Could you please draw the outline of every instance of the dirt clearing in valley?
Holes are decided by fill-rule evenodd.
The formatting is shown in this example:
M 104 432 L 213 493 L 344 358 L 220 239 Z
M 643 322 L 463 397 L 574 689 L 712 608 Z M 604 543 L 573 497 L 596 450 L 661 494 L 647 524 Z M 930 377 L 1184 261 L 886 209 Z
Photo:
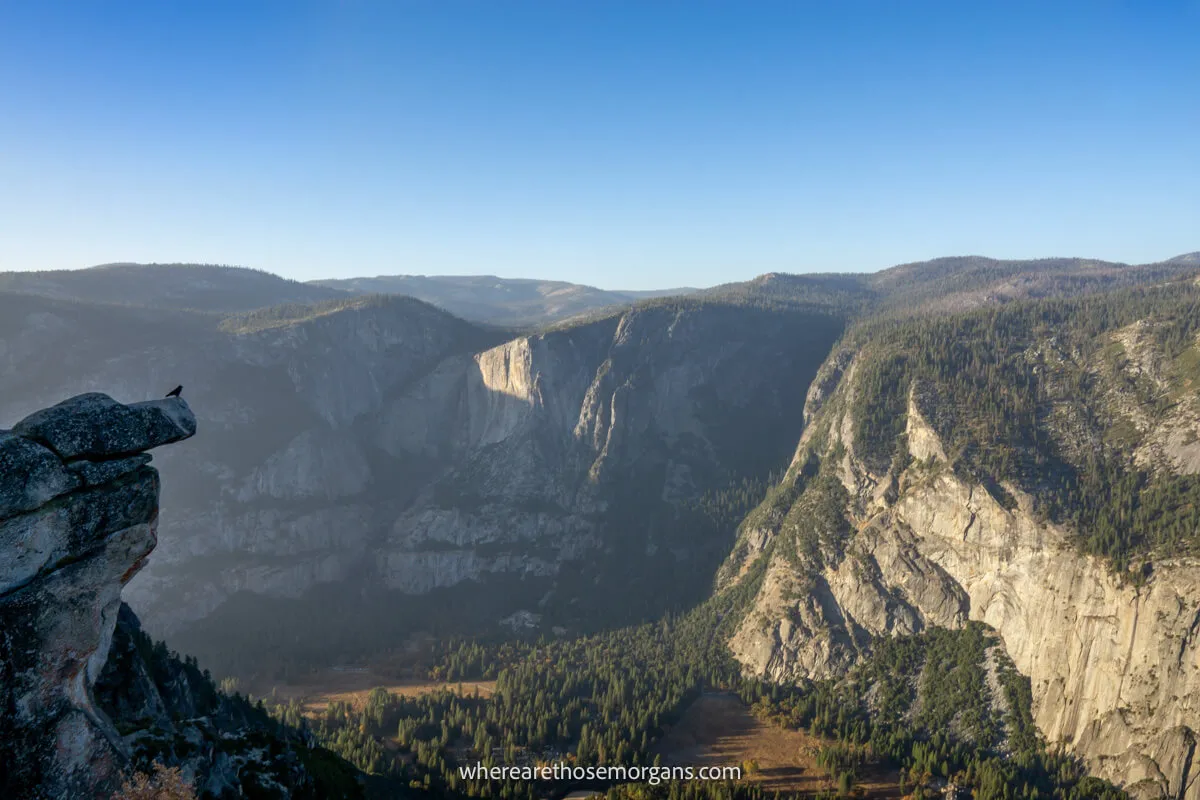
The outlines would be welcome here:
M 662 753 L 664 764 L 684 766 L 736 766 L 752 760 L 758 763 L 758 771 L 752 774 L 743 773 L 743 779 L 761 783 L 765 789 L 792 793 L 811 794 L 836 787 L 826 771 L 817 766 L 816 757 L 820 747 L 828 742 L 800 731 L 786 730 L 757 719 L 736 695 L 724 693 L 703 694 L 688 708 L 681 719 L 655 747 L 655 752 Z M 877 767 L 867 767 L 856 786 L 858 796 L 876 798 L 901 798 L 898 772 Z
M 495 681 L 473 681 L 451 682 L 401 680 L 384 676 L 369 670 L 360 671 L 328 669 L 301 682 L 273 686 L 273 697 L 277 702 L 286 703 L 294 699 L 302 704 L 306 714 L 316 714 L 324 711 L 330 702 L 345 702 L 356 708 L 364 707 L 368 696 L 373 689 L 381 687 L 392 693 L 411 697 L 446 690 L 472 697 L 476 692 L 483 697 L 490 696 L 494 690 Z

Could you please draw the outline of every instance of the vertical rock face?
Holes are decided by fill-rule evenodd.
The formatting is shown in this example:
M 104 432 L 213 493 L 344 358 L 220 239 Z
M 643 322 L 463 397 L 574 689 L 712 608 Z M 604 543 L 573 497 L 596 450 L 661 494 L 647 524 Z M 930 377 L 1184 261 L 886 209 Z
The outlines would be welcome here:
M 181 382 L 205 434 L 156 452 L 155 465 L 177 478 L 164 483 L 158 545 L 151 563 L 136 575 L 123 593 L 148 629 L 160 636 L 177 629 L 168 624 L 204 616 L 240 590 L 288 597 L 358 574 L 369 535 L 385 530 L 399 512 L 377 513 L 409 480 L 375 457 L 371 441 L 357 431 L 385 402 L 449 356 L 492 346 L 505 337 L 484 331 L 410 298 L 364 298 L 288 320 L 253 314 L 220 321 L 217 316 L 126 307 L 118 311 L 0 295 L 0 428 L 13 428 L 21 417 L 72 395 L 100 390 L 122 399 L 156 395 Z M 83 461 L 77 478 L 103 480 L 92 462 Z M 150 427 L 160 423 L 134 410 L 135 418 Z M 46 478 L 74 483 L 72 478 L 47 473 Z M 8 458 L 0 445 L 0 466 Z
M 100 393 L 74 397 L 20 421 L 11 432 L 0 433 L 0 796 L 28 798 L 85 798 L 104 794 L 115 780 L 127 757 L 120 735 L 93 702 L 92 689 L 106 661 L 120 605 L 120 589 L 140 568 L 155 545 L 160 480 L 142 451 L 193 436 L 196 421 L 185 401 L 175 398 L 125 406 Z
M 599 583 L 583 572 L 605 557 L 622 580 L 628 571 L 617 555 L 631 547 L 654 551 L 653 579 L 665 568 L 697 575 L 695 593 L 705 591 L 703 571 L 725 555 L 726 542 L 661 523 L 706 494 L 779 465 L 801 430 L 797 414 L 810 378 L 843 328 L 841 318 L 711 302 L 654 305 L 521 337 L 473 326 L 407 298 L 352 301 L 343 309 L 291 318 L 250 314 L 218 329 L 210 317 L 125 309 L 117 320 L 43 300 L 5 306 L 0 300 L 0 425 L 10 428 L 19 416 L 68 395 L 104 386 L 123 397 L 184 383 L 206 433 L 156 456 L 156 464 L 178 477 L 165 485 L 156 555 L 122 593 L 150 633 L 168 637 L 216 666 L 205 631 L 223 628 L 222 613 L 245 620 L 238 608 L 330 596 L 480 590 L 489 583 L 523 587 L 494 620 L 536 603 L 561 580 L 560 608 Z M 65 488 L 106 481 L 107 459 L 65 469 L 61 458 L 86 457 L 108 427 L 43 436 L 35 417 L 15 444 L 40 447 L 46 469 L 23 502 L 28 511 Z M 130 419 L 150 428 L 162 423 L 135 411 Z M 49 370 L 42 363 L 46 351 L 63 355 Z M 125 411 L 97 407 L 115 420 Z
M 1136 581 L 1118 576 L 1102 559 L 1080 553 L 1069 530 L 1034 513 L 1032 497 L 1013 484 L 990 488 L 957 473 L 947 461 L 948 446 L 930 421 L 937 407 L 915 382 L 908 392 L 904 438 L 908 458 L 886 472 L 872 467 L 857 449 L 851 409 L 861 388 L 851 363 L 837 387 L 810 401 L 817 424 L 806 431 L 788 480 L 747 522 L 733 556 L 722 570 L 722 581 L 733 583 L 761 557 L 766 559 L 763 585 L 729 647 L 748 672 L 781 682 L 840 675 L 862 655 L 874 637 L 906 635 L 931 627 L 957 628 L 974 619 L 995 628 L 1017 669 L 1031 680 L 1034 719 L 1049 743 L 1079 755 L 1093 773 L 1113 781 L 1137 798 L 1200 799 L 1196 746 L 1200 723 L 1200 560 L 1182 557 L 1157 559 Z M 800 493 L 794 490 L 795 475 L 816 451 L 827 463 Z M 821 515 L 813 507 L 837 508 L 836 514 Z
M 940 474 L 906 492 L 894 509 L 893 524 L 913 530 L 921 552 L 944 570 L 945 582 L 961 587 L 969 599 L 969 615 L 999 630 L 1015 665 L 1032 680 L 1035 720 L 1050 742 L 1063 743 L 1087 760 L 1093 771 L 1120 784 L 1137 797 L 1200 798 L 1200 787 L 1194 765 L 1195 731 L 1200 728 L 1200 714 L 1194 705 L 1200 694 L 1200 644 L 1196 637 L 1200 616 L 1200 564 L 1193 559 L 1173 559 L 1156 562 L 1152 575 L 1139 586 L 1123 581 L 1098 559 L 1074 553 L 1064 530 L 1032 520 L 1027 508 L 1006 509 L 980 487 L 971 487 L 953 475 Z
M 597 321 L 517 339 L 441 366 L 385 406 L 372 439 L 397 460 L 438 459 L 446 466 L 397 518 L 377 551 L 378 572 L 387 588 L 416 594 L 501 575 L 543 582 L 547 604 L 572 605 L 581 586 L 624 586 L 608 580 L 648 583 L 662 574 L 640 573 L 657 553 L 660 561 L 692 562 L 700 575 L 712 544 L 660 521 L 676 507 L 724 486 L 731 478 L 757 474 L 786 455 L 788 435 L 800 433 L 793 414 L 818 360 L 841 328 L 825 318 L 788 317 L 748 308 L 685 305 L 642 308 Z M 589 571 L 607 554 L 630 548 L 639 555 L 601 578 Z

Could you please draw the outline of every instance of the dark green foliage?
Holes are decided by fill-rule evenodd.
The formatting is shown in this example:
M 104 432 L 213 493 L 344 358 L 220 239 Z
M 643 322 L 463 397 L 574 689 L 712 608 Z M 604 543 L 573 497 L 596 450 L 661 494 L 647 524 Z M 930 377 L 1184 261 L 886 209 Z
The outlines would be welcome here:
M 704 782 L 673 782 L 652 786 L 641 784 L 628 784 L 611 788 L 606 795 L 607 800 L 778 800 L 779 794 L 767 790 L 757 784 L 733 784 L 710 781 Z
M 878 721 L 895 725 L 903 724 L 909 714 L 920 729 L 954 731 L 957 737 L 987 749 L 998 748 L 1003 738 L 1000 719 L 995 715 L 984 672 L 986 650 L 997 645 L 997 639 L 979 624 L 973 623 L 960 632 L 933 628 L 921 636 L 878 640 L 871 658 L 858 670 L 857 679 L 862 685 L 871 687 Z M 914 697 L 910 680 L 913 675 L 920 675 Z
M 487 699 L 445 692 L 410 698 L 394 696 L 378 689 L 361 711 L 342 704 L 332 704 L 310 727 L 322 743 L 368 772 L 396 775 L 442 791 L 479 795 L 527 796 L 541 785 L 517 784 L 495 786 L 483 781 L 461 782 L 457 764 L 517 763 L 519 757 L 563 758 L 569 750 L 579 764 L 651 764 L 650 747 L 704 687 L 736 684 L 739 670 L 723 646 L 759 586 L 765 559 L 734 588 L 687 615 L 574 640 L 493 646 L 465 643 L 446 655 L 434 675 L 467 679 L 487 677 L 495 662 L 506 665 L 499 672 L 494 696 Z M 412 755 L 414 763 L 404 768 L 382 750 L 378 739 L 395 736 L 403 753 Z M 298 719 L 299 707 L 280 706 L 275 713 L 286 721 Z
M 187 765 L 199 780 L 202 798 L 214 798 L 202 788 L 211 771 L 219 769 L 233 776 L 236 785 L 227 796 L 278 798 L 282 786 L 292 798 L 311 800 L 363 797 L 357 772 L 349 763 L 313 743 L 297 726 L 276 722 L 263 707 L 242 696 L 219 693 L 208 672 L 200 669 L 194 658 L 180 656 L 143 633 L 129 608 L 122 605 L 109 658 L 93 692 L 98 706 L 107 714 L 122 735 L 131 736 L 132 767 L 148 773 L 156 761 L 168 766 Z
M 1124 797 L 1107 783 L 1083 779 L 1079 765 L 1067 757 L 1048 755 L 1030 717 L 1028 683 L 1015 673 L 992 633 L 978 623 L 958 632 L 938 630 L 913 638 L 880 641 L 874 654 L 847 679 L 785 687 L 744 679 L 723 645 L 760 586 L 767 562 L 764 556 L 736 586 L 685 616 L 575 640 L 489 646 L 464 641 L 444 655 L 437 677 L 481 678 L 500 664 L 495 694 L 488 698 L 447 691 L 408 699 L 376 689 L 361 710 L 334 703 L 310 725 L 320 741 L 363 768 L 448 795 L 521 798 L 553 795 L 569 788 L 548 782 L 495 783 L 460 778 L 458 765 L 492 765 L 571 760 L 580 765 L 653 765 L 652 746 L 701 691 L 735 689 L 758 715 L 785 726 L 803 728 L 830 741 L 820 758 L 846 792 L 851 790 L 864 764 L 881 758 L 901 767 L 911 786 L 929 785 L 931 777 L 952 777 L 981 798 L 1112 798 Z M 613 787 L 609 797 L 643 800 L 654 798 L 761 798 L 761 789 L 714 782 Z M 989 651 L 995 660 L 1009 710 L 1002 720 L 984 677 Z M 403 755 L 394 758 L 379 742 L 394 737 Z M 296 705 L 275 709 L 285 719 L 300 718 Z
M 746 282 L 722 285 L 698 293 L 692 298 L 751 305 L 765 308 L 788 309 L 823 310 L 847 317 L 867 312 L 879 297 L 868 285 L 868 276 L 841 274 L 812 274 L 802 275 L 770 273 Z
M 860 368 L 857 379 L 860 387 L 851 409 L 855 424 L 855 452 L 878 472 L 891 462 L 899 438 L 905 427 L 908 392 L 911 382 L 909 357 L 905 351 L 883 353 L 869 363 L 866 369 Z
M 473 335 L 480 346 L 489 346 L 496 337 L 485 333 L 483 329 L 455 317 L 425 302 L 409 297 L 373 294 L 365 295 L 336 297 L 316 302 L 285 303 L 227 315 L 219 324 L 219 328 L 226 333 L 243 334 L 305 322 L 341 312 L 386 309 L 401 313 L 426 316 L 457 327 L 461 335 Z
M 1153 475 L 1143 470 L 1130 469 L 1118 459 L 1088 459 L 1083 470 L 1064 486 L 1059 494 L 1043 499 L 1044 507 L 1053 518 L 1069 521 L 1081 534 L 1080 543 L 1085 551 L 1109 557 L 1118 569 L 1125 570 L 1138 555 L 1152 552 L 1161 556 L 1196 553 L 1199 544 L 1196 535 L 1200 528 L 1200 476 Z
M 1121 798 L 1125 795 L 1106 782 L 1084 777 L 1082 766 L 1068 756 L 1049 753 L 1032 723 L 1027 682 L 1012 670 L 993 633 L 977 622 L 960 631 L 932 630 L 918 636 L 878 641 L 872 655 L 843 681 L 826 681 L 794 687 L 747 683 L 740 692 L 758 715 L 785 727 L 802 729 L 837 742 L 822 751 L 821 762 L 843 783 L 853 784 L 863 763 L 877 758 L 898 765 L 908 787 L 933 791 L 932 779 L 950 779 L 979 800 L 1021 800 L 1025 798 Z M 1001 719 L 984 675 L 989 649 L 997 663 L 1009 710 Z
M 882 296 L 879 307 L 882 314 L 901 315 L 953 309 L 967 303 L 974 305 L 984 300 L 994 303 L 1026 299 L 1071 297 L 1111 291 L 1138 285 L 1150 285 L 1195 272 L 1195 268 L 1186 264 L 1167 262 L 1143 265 L 1133 265 L 1074 258 L 1051 258 L 1023 261 L 999 260 L 975 256 L 939 258 L 929 261 L 897 266 L 866 277 L 870 286 Z
M 853 532 L 845 513 L 850 494 L 832 471 L 834 460 L 828 459 L 818 475 L 808 482 L 803 493 L 787 513 L 782 530 L 785 540 L 794 543 L 784 551 L 793 561 L 800 556 L 807 558 L 809 565 L 818 569 L 823 565 L 827 553 L 836 564 L 844 554 L 844 547 Z
M 778 473 L 772 473 L 766 479 L 744 478 L 724 489 L 706 493 L 699 500 L 684 505 L 680 512 L 681 516 L 685 515 L 683 522 L 697 527 L 706 526 L 725 532 L 735 531 L 749 512 L 763 502 L 764 496 L 782 479 Z
M 1195 552 L 1200 509 L 1200 476 L 1175 476 L 1133 464 L 1131 444 L 1113 433 L 1120 421 L 1106 395 L 1111 385 L 1098 376 L 1093 365 L 1102 357 L 1113 332 L 1145 319 L 1168 363 L 1187 364 L 1199 324 L 1200 290 L 1189 281 L 1158 289 L 1138 289 L 1074 299 L 1013 304 L 954 316 L 868 323 L 849 336 L 863 346 L 852 409 L 856 451 L 877 473 L 889 470 L 902 447 L 909 392 L 916 391 L 918 403 L 943 441 L 955 470 L 988 487 L 1003 504 L 1013 502 L 1000 484 L 1008 480 L 1034 495 L 1038 511 L 1079 531 L 1082 550 L 1107 557 L 1121 570 L 1142 553 L 1173 554 Z M 1163 413 L 1174 403 L 1172 397 L 1138 384 L 1130 387 L 1151 413 Z

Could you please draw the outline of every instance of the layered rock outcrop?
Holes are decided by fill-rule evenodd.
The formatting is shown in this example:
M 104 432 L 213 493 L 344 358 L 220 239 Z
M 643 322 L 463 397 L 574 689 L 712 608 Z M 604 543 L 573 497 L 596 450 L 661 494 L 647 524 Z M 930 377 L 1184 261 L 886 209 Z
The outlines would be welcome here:
M 160 764 L 180 768 L 182 777 L 206 797 L 338 798 L 360 797 L 356 770 L 314 745 L 304 733 L 281 726 L 240 696 L 221 694 L 193 659 L 181 659 L 143 633 L 137 616 L 121 600 L 121 590 L 144 565 L 157 542 L 160 483 L 146 450 L 192 437 L 197 423 L 185 400 L 175 398 L 123 406 L 103 394 L 81 395 L 29 416 L 0 435 L 0 797 L 24 800 L 107 800 L 125 775 Z
M 0 796 L 30 798 L 84 798 L 112 785 L 129 753 L 109 718 L 96 708 L 91 691 L 107 659 L 120 604 L 120 590 L 142 566 L 156 542 L 159 480 L 143 451 L 190 437 L 196 432 L 195 419 L 185 401 L 175 398 L 125 406 L 102 394 L 86 394 L 31 415 L 0 437 Z
M 1155 561 L 1134 580 L 1117 574 L 1103 560 L 1080 553 L 1072 532 L 1034 513 L 1032 498 L 1011 484 L 993 489 L 957 474 L 947 461 L 947 447 L 931 423 L 918 386 L 909 391 L 904 439 L 910 459 L 904 470 L 879 473 L 856 450 L 851 409 L 858 387 L 850 364 L 833 403 L 818 416 L 821 427 L 808 429 L 785 485 L 796 484 L 804 461 L 817 453 L 826 463 L 798 499 L 782 491 L 751 518 L 722 576 L 731 583 L 761 556 L 767 559 L 762 589 L 729 646 L 749 672 L 783 682 L 840 675 L 864 653 L 873 637 L 904 635 L 932 626 L 955 628 L 976 619 L 997 630 L 1016 667 L 1031 679 L 1034 719 L 1050 744 L 1065 747 L 1083 758 L 1092 772 L 1122 786 L 1136 798 L 1200 798 L 1200 770 L 1195 761 L 1200 712 L 1200 562 L 1180 557 Z M 819 498 L 836 505 L 847 526 L 840 536 L 826 536 L 820 517 L 804 511 Z

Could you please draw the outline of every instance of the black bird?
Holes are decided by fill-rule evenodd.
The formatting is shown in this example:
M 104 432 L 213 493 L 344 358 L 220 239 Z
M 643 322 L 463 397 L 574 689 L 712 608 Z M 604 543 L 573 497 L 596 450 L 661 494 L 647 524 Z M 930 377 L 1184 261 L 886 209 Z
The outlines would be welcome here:
M 182 385 L 175 388 L 165 396 L 168 398 L 175 397 L 180 397 L 182 390 Z

